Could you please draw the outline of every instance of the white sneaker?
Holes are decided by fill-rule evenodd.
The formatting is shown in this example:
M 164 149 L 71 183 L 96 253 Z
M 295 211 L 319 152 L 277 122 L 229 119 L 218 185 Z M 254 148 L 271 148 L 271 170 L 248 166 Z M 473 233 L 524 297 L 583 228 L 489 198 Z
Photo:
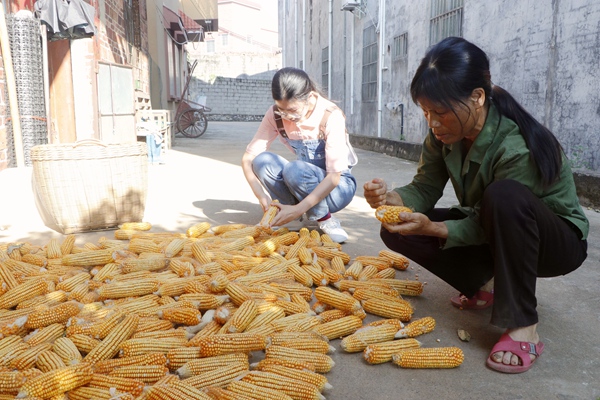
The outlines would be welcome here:
M 326 220 L 319 223 L 319 228 L 332 239 L 335 243 L 341 243 L 345 242 L 348 238 L 347 234 L 341 226 L 340 222 L 335 217 L 331 216 L 330 218 Z

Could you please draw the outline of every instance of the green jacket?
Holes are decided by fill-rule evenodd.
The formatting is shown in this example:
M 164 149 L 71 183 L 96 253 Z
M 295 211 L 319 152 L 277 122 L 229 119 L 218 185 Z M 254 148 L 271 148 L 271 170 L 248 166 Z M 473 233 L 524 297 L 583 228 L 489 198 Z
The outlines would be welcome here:
M 579 203 L 572 173 L 568 160 L 564 157 L 559 179 L 551 187 L 544 189 L 541 183 L 537 169 L 531 159 L 528 147 L 515 122 L 505 117 L 501 117 L 496 107 L 491 104 L 485 124 L 465 157 L 462 143 L 446 145 L 436 139 L 430 131 L 424 142 L 417 173 L 410 184 L 394 189 L 402 198 L 405 205 L 423 213 L 430 211 L 442 196 L 446 182 L 450 179 L 459 203 L 455 208 L 464 213 L 468 218 L 445 221 L 448 229 L 448 237 L 443 248 L 484 244 L 486 241 L 479 219 L 480 204 L 485 188 L 490 184 L 501 179 L 511 179 L 521 182 L 546 204 L 555 214 L 571 222 L 580 230 L 582 239 L 586 239 L 589 231 L 589 223 Z

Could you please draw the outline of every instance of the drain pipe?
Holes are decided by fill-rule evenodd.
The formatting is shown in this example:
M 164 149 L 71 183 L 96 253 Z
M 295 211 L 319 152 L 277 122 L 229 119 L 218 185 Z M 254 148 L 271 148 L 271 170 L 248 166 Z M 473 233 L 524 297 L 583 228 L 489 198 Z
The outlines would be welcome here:
M 333 32 L 333 0 L 329 0 L 329 34 L 328 57 L 328 98 L 331 98 L 331 86 L 332 74 L 332 54 Z
M 306 0 L 303 0 L 302 8 L 303 6 L 302 15 L 302 59 L 303 69 L 306 70 Z
M 380 49 L 379 53 L 378 84 L 378 101 L 377 110 L 378 114 L 377 125 L 377 137 L 381 137 L 382 125 L 382 105 L 383 101 L 382 99 L 383 75 L 383 71 L 388 69 L 384 66 L 385 58 L 385 0 L 380 0 L 379 7 L 379 27 Z
M 287 11 L 286 7 L 287 1 L 283 1 L 282 18 L 281 17 L 282 23 L 282 47 L 281 45 L 282 51 L 282 67 L 286 67 L 287 44 L 286 42 L 287 38 L 286 33 L 287 29 L 286 18 L 286 11 Z
M 298 21 L 297 4 L 297 0 L 294 0 L 294 13 L 293 11 L 294 19 L 294 33 L 295 37 L 294 56 L 294 67 L 298 69 Z

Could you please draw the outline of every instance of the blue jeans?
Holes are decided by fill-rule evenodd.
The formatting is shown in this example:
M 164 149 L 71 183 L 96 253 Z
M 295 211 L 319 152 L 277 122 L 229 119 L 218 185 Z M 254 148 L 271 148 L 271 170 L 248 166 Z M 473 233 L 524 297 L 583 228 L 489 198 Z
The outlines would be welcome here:
M 157 143 L 155 136 L 151 133 L 146 135 L 146 140 L 148 151 L 148 161 L 152 163 L 156 163 L 163 162 L 161 156 L 161 143 Z
M 317 185 L 325 178 L 326 174 L 325 170 L 315 165 L 305 161 L 299 160 L 289 162 L 284 158 L 271 152 L 263 152 L 254 158 L 252 165 L 254 173 L 273 199 L 279 200 L 282 204 L 293 205 L 298 203 L 314 190 Z M 350 203 L 356 191 L 356 180 L 351 174 L 349 169 L 341 174 L 339 185 L 334 188 L 328 196 L 306 212 L 308 220 L 316 220 L 325 216 L 329 213 L 334 213 L 343 209 Z

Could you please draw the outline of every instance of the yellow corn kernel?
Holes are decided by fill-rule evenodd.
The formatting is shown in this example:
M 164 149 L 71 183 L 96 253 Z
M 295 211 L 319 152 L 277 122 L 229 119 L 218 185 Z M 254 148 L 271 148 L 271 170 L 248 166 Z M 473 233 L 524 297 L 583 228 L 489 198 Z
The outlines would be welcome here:
M 324 340 L 321 338 L 299 338 L 293 340 L 280 342 L 278 345 L 285 347 L 301 350 L 304 350 L 313 352 L 323 354 L 333 353 L 336 349 L 328 343 L 330 342 Z M 286 332 L 278 332 L 281 333 L 288 333 Z M 267 348 L 270 346 L 267 344 Z
M 91 266 L 104 265 L 110 262 L 113 262 L 113 250 L 109 249 L 102 249 L 98 250 L 93 250 L 85 252 L 80 253 L 63 255 L 61 261 L 62 265 L 71 266 Z
M 181 324 L 189 326 L 194 326 L 201 322 L 201 313 L 198 309 L 185 307 L 181 308 L 170 307 L 163 310 L 158 311 L 158 316 L 163 319 L 170 321 L 176 324 Z
M 38 254 L 33 254 L 30 253 L 26 254 L 21 257 L 21 261 L 34 265 L 41 267 L 46 267 L 48 264 L 48 260 L 45 256 Z
M 239 239 L 239 238 L 252 237 L 253 239 L 259 237 L 262 232 L 261 228 L 257 226 L 249 226 L 240 229 L 232 230 L 228 231 L 221 234 L 220 237 L 230 239 L 232 238 Z M 243 246 L 243 247 L 235 250 L 240 250 L 247 246 Z M 249 244 L 254 244 L 253 242 Z
M 120 225 L 119 224 L 119 229 L 129 230 L 144 231 L 149 231 L 152 227 L 151 223 L 147 222 L 126 222 Z
M 84 359 L 85 361 L 98 362 L 98 361 L 113 358 L 119 351 L 120 345 L 126 340 L 133 335 L 139 322 L 139 317 L 133 313 L 124 317 L 122 321 L 95 347 L 88 352 Z M 71 339 L 77 347 L 77 344 L 72 336 Z
M 365 281 L 377 275 L 378 271 L 377 267 L 376 267 L 372 265 L 366 265 L 360 272 L 357 277 L 356 280 L 363 281 Z
M 362 306 L 366 312 L 375 315 L 385 318 L 398 319 L 404 322 L 408 321 L 411 319 L 413 312 L 412 306 L 407 301 L 399 299 L 389 300 L 383 300 L 379 298 L 370 298 L 370 299 L 362 301 Z
M 272 357 L 270 358 L 266 358 L 256 363 L 251 364 L 251 369 L 261 370 L 261 369 L 273 366 L 279 366 L 292 369 L 304 371 L 315 372 L 315 367 L 312 363 L 305 361 L 301 361 L 285 359 L 283 358 Z
M 165 353 L 165 354 L 170 350 L 186 345 L 187 341 L 185 338 L 181 339 L 182 338 L 171 337 L 173 338 L 152 339 L 148 338 L 136 339 L 129 339 L 122 342 L 120 346 L 120 357 L 129 357 L 158 352 Z
M 39 354 L 52 348 L 52 344 L 48 343 L 42 343 L 17 354 L 12 358 L 8 364 L 9 368 L 20 370 L 25 370 L 33 367 Z
M 272 221 L 279 211 L 279 207 L 272 205 L 270 205 L 268 209 L 264 213 L 258 225 L 259 226 L 265 228 L 269 228 Z M 272 203 L 278 203 L 280 202 L 276 199 L 272 201 L 274 202 Z
M 202 357 L 206 357 L 231 353 L 247 352 L 265 349 L 265 337 L 262 335 L 258 335 L 251 333 L 233 333 L 231 334 L 217 334 L 201 337 L 197 335 L 188 342 L 188 346 L 200 347 L 200 353 Z
M 47 372 L 26 381 L 20 389 L 17 398 L 33 397 L 48 398 L 59 395 L 86 384 L 91 380 L 92 374 L 92 367 L 90 363 L 81 363 L 74 366 L 69 366 Z
M 0 296 L 0 309 L 9 309 L 18 304 L 24 301 L 46 293 L 48 286 L 43 278 L 34 278 L 34 279 L 26 281 L 10 289 Z
M 362 262 L 358 261 L 355 261 L 345 270 L 344 275 L 345 278 L 348 279 L 358 280 L 358 278 L 364 267 L 363 266 Z
M 297 282 L 292 282 L 277 281 L 273 282 L 270 282 L 269 285 L 275 288 L 290 294 L 297 293 L 302 296 L 305 300 L 310 302 L 313 297 L 313 291 L 309 288 Z
M 409 207 L 399 206 L 383 205 L 376 208 L 375 213 L 376 218 L 383 223 L 394 224 L 402 222 L 400 215 L 400 213 L 411 213 L 412 211 Z
M 380 298 L 384 299 L 395 298 L 400 298 L 399 293 L 395 289 L 391 288 L 387 288 L 376 286 L 375 286 L 368 288 L 370 287 L 359 288 L 355 290 L 352 294 L 353 297 L 360 301 L 369 299 L 370 298 Z
M 420 335 L 433 331 L 435 327 L 435 320 L 431 317 L 425 317 L 415 320 L 408 324 L 402 329 L 398 331 L 395 337 L 398 339 L 405 338 L 413 338 Z
M 201 389 L 213 400 L 254 400 L 255 398 L 244 395 L 240 393 L 236 393 L 226 389 L 212 386 Z M 259 399 L 263 399 L 261 396 Z
M 394 340 L 371 344 L 366 347 L 363 352 L 363 357 L 368 364 L 378 364 L 388 362 L 392 360 L 392 356 L 399 353 L 403 350 L 413 348 L 419 348 L 421 344 L 417 340 L 410 338 L 411 339 Z
M 186 230 L 186 234 L 187 236 L 192 238 L 196 238 L 207 232 L 210 228 L 211 227 L 210 223 L 206 222 L 202 222 L 193 225 Z
M 315 289 L 314 294 L 317 300 L 323 303 L 328 304 L 335 308 L 345 311 L 353 312 L 357 311 L 362 307 L 359 301 L 348 295 L 336 290 L 326 286 L 320 286 Z
M 157 291 L 159 287 L 159 282 L 154 279 L 140 279 L 140 280 L 121 282 L 117 282 L 104 285 L 97 290 L 100 300 L 110 299 L 127 298 L 125 297 L 141 296 L 153 293 Z
M 156 384 L 149 388 L 147 392 L 146 391 L 148 400 L 213 400 L 206 393 L 189 385 L 184 382 L 175 379 L 160 385 Z
M 423 283 L 419 281 L 408 280 L 394 279 L 373 278 L 368 281 L 369 283 L 377 285 L 388 285 L 397 290 L 400 295 L 413 296 L 417 296 L 423 293 Z
M 390 324 L 386 324 L 379 326 L 369 326 L 361 328 L 354 333 L 342 339 L 340 345 L 343 350 L 347 352 L 359 352 L 364 350 L 369 344 L 393 340 L 397 331 L 396 327 Z
M 245 381 L 238 380 L 231 382 L 226 389 L 237 394 L 251 397 L 252 399 L 261 400 L 292 400 L 292 397 L 288 396 L 288 395 L 276 390 L 256 385 L 250 383 Z
M 35 364 L 36 368 L 43 372 L 48 372 L 52 370 L 61 368 L 66 367 L 66 365 L 60 356 L 51 350 L 47 350 L 40 353 L 37 357 Z
M 30 329 L 40 328 L 57 323 L 65 323 L 71 317 L 80 313 L 80 304 L 69 300 L 69 302 L 59 304 L 52 307 L 40 306 L 40 309 L 30 313 L 25 324 L 25 328 Z
M 81 353 L 85 354 L 89 353 L 93 349 L 102 343 L 98 340 L 94 339 L 87 335 L 83 334 L 74 334 L 68 338 L 70 338 Z
M 160 253 L 160 249 L 158 245 L 154 241 L 147 239 L 136 238 L 129 241 L 128 247 L 130 251 L 138 254 L 143 253 Z
M 65 237 L 60 246 L 61 254 L 64 255 L 70 254 L 74 246 L 76 239 L 75 235 L 71 234 L 70 234 L 66 236 Z
M 109 376 L 116 377 L 126 378 L 126 380 L 139 380 L 145 383 L 153 383 L 155 382 L 168 373 L 168 368 L 163 366 L 155 365 L 137 365 L 133 366 L 123 366 L 115 369 L 109 373 Z
M 61 248 L 59 239 L 57 238 L 54 238 L 50 239 L 46 246 L 46 250 L 47 258 L 50 259 L 54 259 L 61 258 L 62 256 Z
M 0 374 L 0 384 L 1 392 L 7 394 L 11 393 L 13 399 L 15 394 L 18 392 L 20 387 L 25 383 L 27 379 L 24 374 L 20 371 L 2 371 Z
M 113 399 L 126 400 L 133 400 L 134 396 L 129 393 L 115 392 L 114 389 L 83 386 L 69 391 L 68 396 L 68 400 L 87 400 L 91 399 L 98 400 L 109 400 Z
M 420 348 L 403 350 L 392 356 L 392 362 L 397 365 L 403 368 L 452 368 L 460 366 L 464 359 L 464 353 L 460 348 L 454 347 L 443 347 L 441 348 Z
M 326 337 L 331 340 L 347 336 L 352 334 L 362 326 L 362 320 L 360 317 L 353 315 L 348 315 L 328 322 L 322 323 L 313 328 L 313 331 L 318 333 Z
M 347 265 L 350 260 L 350 256 L 346 253 L 336 248 L 321 246 L 323 247 L 312 247 L 313 252 L 317 255 L 317 257 L 323 258 L 328 260 L 332 260 L 336 256 L 341 258 L 343 263 Z
M 315 386 L 319 391 L 328 390 L 332 388 L 325 376 L 308 370 L 301 370 L 280 365 L 266 363 L 257 367 L 256 370 L 276 374 L 283 377 L 287 377 L 298 381 L 302 381 Z
M 175 238 L 170 241 L 166 247 L 165 246 L 164 253 L 165 257 L 171 258 L 174 257 L 183 250 L 184 247 L 186 242 L 186 239 L 180 238 Z
M 177 369 L 177 373 L 180 378 L 184 379 L 226 366 L 233 363 L 241 363 L 245 364 L 245 369 L 249 369 L 249 358 L 247 353 L 231 353 L 210 357 L 205 357 L 203 358 L 197 357 L 188 361 Z M 198 352 L 198 348 L 194 348 Z
M 94 373 L 88 385 L 95 388 L 102 388 L 107 389 L 114 388 L 119 391 L 131 393 L 132 395 L 137 396 L 142 393 L 144 387 L 144 383 L 142 380 L 111 375 L 107 375 L 101 374 L 94 370 Z
M 284 376 L 269 372 L 259 371 L 252 371 L 244 376 L 241 380 L 259 386 L 279 391 L 286 394 L 295 399 L 304 400 L 319 400 L 324 399 L 316 385 L 294 378 L 288 376 Z
M 245 300 L 222 327 L 219 333 L 236 333 L 243 332 L 254 319 L 258 315 L 258 311 L 256 303 L 254 300 Z
M 280 346 L 273 345 L 265 350 L 265 359 L 274 358 L 282 358 L 292 360 L 296 362 L 307 362 L 315 365 L 315 372 L 324 373 L 329 372 L 335 364 L 332 358 L 328 355 L 304 350 L 301 350 Z
M 185 383 L 199 389 L 209 386 L 225 386 L 240 376 L 244 371 L 248 371 L 249 365 L 247 361 L 238 362 L 234 361 L 223 366 L 194 375 L 184 380 Z
M 52 349 L 63 361 L 67 366 L 73 365 L 78 363 L 82 361 L 82 357 L 80 352 L 71 339 L 66 337 L 62 337 L 57 339 L 53 344 Z
M 100 360 L 94 364 L 94 371 L 99 374 L 107 374 L 115 369 L 123 366 L 146 365 L 158 365 L 165 366 L 168 360 L 164 353 L 151 353 L 130 357 L 126 357 L 111 359 Z
M 268 310 L 256 316 L 245 329 L 244 332 L 251 332 L 264 326 L 269 324 L 274 321 L 285 317 L 285 311 L 279 307 L 273 307 Z
M 367 327 L 375 327 L 385 325 L 390 325 L 392 326 L 398 331 L 404 328 L 404 324 L 398 319 L 379 319 L 381 320 L 376 320 L 369 323 L 364 326 Z
M 384 249 L 379 252 L 379 257 L 388 259 L 392 263 L 392 267 L 398 270 L 406 270 L 410 263 L 409 259 L 399 253 L 386 249 Z
M 166 257 L 154 256 L 150 258 L 126 259 L 122 261 L 122 273 L 129 274 L 133 272 L 146 271 L 156 271 L 164 269 L 168 266 L 169 259 Z

